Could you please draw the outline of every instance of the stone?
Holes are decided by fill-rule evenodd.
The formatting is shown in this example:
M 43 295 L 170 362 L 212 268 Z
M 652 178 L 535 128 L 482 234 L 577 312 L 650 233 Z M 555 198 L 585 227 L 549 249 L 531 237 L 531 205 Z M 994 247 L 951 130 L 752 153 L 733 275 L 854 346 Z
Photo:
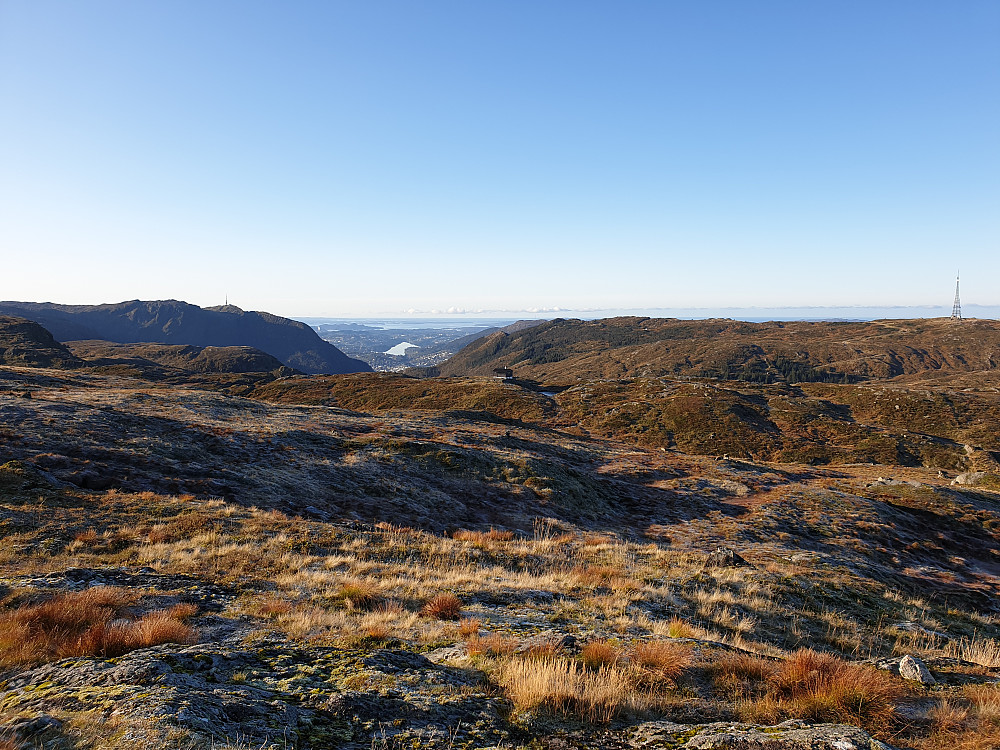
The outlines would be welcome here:
M 904 679 L 918 682 L 925 685 L 932 685 L 937 682 L 921 659 L 911 655 L 906 655 L 899 661 L 899 674 Z
M 981 471 L 972 471 L 970 472 L 965 472 L 958 475 L 951 481 L 951 485 L 966 485 L 973 486 L 979 484 L 987 474 Z
M 703 570 L 715 568 L 751 567 L 749 563 L 737 553 L 731 549 L 723 547 L 719 547 L 707 557 Z

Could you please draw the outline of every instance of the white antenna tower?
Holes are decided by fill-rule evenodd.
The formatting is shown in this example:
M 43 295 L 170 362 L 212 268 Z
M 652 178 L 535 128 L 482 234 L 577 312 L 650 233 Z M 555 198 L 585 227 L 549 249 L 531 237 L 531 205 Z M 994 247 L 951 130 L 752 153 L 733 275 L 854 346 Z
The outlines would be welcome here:
M 955 295 L 951 317 L 954 320 L 962 320 L 961 306 L 959 292 L 959 273 L 956 276 L 956 286 Z

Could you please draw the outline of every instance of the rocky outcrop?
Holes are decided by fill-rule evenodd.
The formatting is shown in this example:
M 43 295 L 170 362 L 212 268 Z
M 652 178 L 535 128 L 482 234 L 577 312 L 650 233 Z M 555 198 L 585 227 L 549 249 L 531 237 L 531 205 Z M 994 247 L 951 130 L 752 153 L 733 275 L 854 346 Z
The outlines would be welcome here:
M 210 747 L 238 740 L 254 748 L 347 748 L 449 746 L 472 748 L 513 747 L 536 735 L 531 725 L 510 724 L 509 707 L 477 669 L 443 666 L 418 653 L 390 645 L 368 650 L 296 645 L 272 634 L 241 632 L 215 642 L 192 646 L 168 645 L 136 651 L 115 659 L 66 659 L 9 676 L 0 695 L 0 736 L 13 737 L 18 747 L 57 746 L 67 736 L 58 715 L 68 711 L 75 715 L 115 716 L 116 728 L 126 731 L 139 746 L 154 746 L 183 738 L 185 747 Z M 771 727 L 734 723 L 683 724 L 658 720 L 610 730 L 593 725 L 579 738 L 585 747 L 714 750 L 892 750 L 856 727 L 790 721 Z
M 0 365 L 54 368 L 75 368 L 83 366 L 84 362 L 65 346 L 57 341 L 50 332 L 40 325 L 25 318 L 0 315 Z

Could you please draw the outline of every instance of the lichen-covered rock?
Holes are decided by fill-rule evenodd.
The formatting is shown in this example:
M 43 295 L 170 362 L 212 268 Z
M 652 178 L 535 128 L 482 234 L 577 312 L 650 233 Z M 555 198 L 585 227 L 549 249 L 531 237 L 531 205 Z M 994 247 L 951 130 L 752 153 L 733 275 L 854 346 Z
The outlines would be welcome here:
M 12 675 L 0 691 L 0 716 L 22 719 L 63 711 L 103 717 L 110 715 L 145 747 L 163 746 L 167 737 L 184 736 L 193 748 L 238 738 L 256 748 L 371 747 L 375 732 L 424 736 L 442 727 L 458 727 L 463 739 L 480 746 L 498 745 L 509 739 L 502 702 L 479 686 L 479 672 L 437 666 L 423 656 L 401 649 L 350 650 L 339 648 L 295 645 L 273 635 L 246 640 L 234 637 L 223 642 L 189 646 L 169 645 L 139 650 L 115 659 L 66 659 Z
M 771 727 L 742 724 L 717 723 L 698 725 L 686 725 L 669 722 L 648 722 L 635 727 L 629 734 L 630 746 L 650 750 L 661 748 L 692 750 L 893 750 L 890 746 L 871 737 L 867 732 L 852 726 L 825 724 L 810 726 L 801 721 L 793 720 Z

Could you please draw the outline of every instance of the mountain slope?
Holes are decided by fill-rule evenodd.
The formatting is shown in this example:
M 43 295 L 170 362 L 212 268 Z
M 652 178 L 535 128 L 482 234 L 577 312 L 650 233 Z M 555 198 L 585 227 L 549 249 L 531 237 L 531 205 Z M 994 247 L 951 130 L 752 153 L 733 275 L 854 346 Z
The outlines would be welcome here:
M 686 320 L 625 317 L 592 321 L 556 320 L 513 333 L 499 332 L 470 344 L 438 368 L 441 376 L 490 375 L 495 367 L 512 367 L 517 377 L 557 382 L 571 382 L 585 379 L 648 377 L 683 375 L 758 382 L 850 382 L 938 371 L 957 373 L 996 369 L 1000 360 L 1000 322 L 989 320 L 953 321 L 946 319 L 857 322 L 780 322 L 752 323 L 729 320 Z
M 54 339 L 50 332 L 38 324 L 24 318 L 4 316 L 0 315 L 0 364 L 7 365 L 58 368 L 73 368 L 83 366 L 83 362 L 66 347 Z
M 306 324 L 263 312 L 244 311 L 232 305 L 203 308 L 176 300 L 156 301 L 134 301 L 97 305 L 63 305 L 51 303 L 0 302 L 0 314 L 15 315 L 32 320 L 44 326 L 60 341 L 99 339 L 120 343 L 147 343 L 186 344 L 200 346 L 242 346 L 253 347 L 271 355 L 287 366 L 309 373 L 342 373 L 371 371 L 365 363 L 348 357 L 335 347 L 324 341 Z

